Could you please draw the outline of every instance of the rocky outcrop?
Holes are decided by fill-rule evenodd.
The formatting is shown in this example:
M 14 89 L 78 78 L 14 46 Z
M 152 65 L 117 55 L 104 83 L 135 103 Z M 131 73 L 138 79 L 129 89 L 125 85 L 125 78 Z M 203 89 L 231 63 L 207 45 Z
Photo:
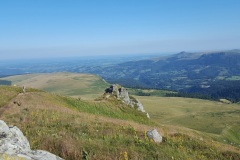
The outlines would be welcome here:
M 117 84 L 114 84 L 109 87 L 110 88 L 105 89 L 105 97 L 108 98 L 109 98 L 109 94 L 117 98 L 118 100 L 122 100 L 122 102 L 126 104 L 131 106 L 132 107 L 136 107 L 137 109 L 138 110 L 146 114 L 147 117 L 150 118 L 149 114 L 145 111 L 143 106 L 141 102 L 138 100 L 132 97 L 129 97 L 128 90 L 125 88 Z
M 4 121 L 0 120 L 0 159 L 12 159 L 31 160 L 61 160 L 63 159 L 59 157 L 46 151 L 40 150 L 31 150 L 30 147 L 29 143 L 27 139 L 23 134 L 20 129 L 15 126 L 9 127 Z
M 161 143 L 162 141 L 162 136 L 158 133 L 159 132 L 155 129 L 151 130 L 146 132 L 147 136 L 150 140 L 152 140 L 156 143 Z

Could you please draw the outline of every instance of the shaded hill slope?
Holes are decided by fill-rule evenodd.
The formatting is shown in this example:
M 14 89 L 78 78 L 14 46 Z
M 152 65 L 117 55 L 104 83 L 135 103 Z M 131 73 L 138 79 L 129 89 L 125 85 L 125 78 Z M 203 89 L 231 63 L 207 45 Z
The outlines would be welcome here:
M 85 159 L 89 158 L 94 159 L 123 159 L 127 157 L 130 159 L 173 159 L 185 159 L 189 158 L 194 159 L 239 159 L 240 154 L 240 150 L 231 146 L 212 141 L 209 137 L 197 132 L 187 129 L 168 126 L 160 126 L 149 120 L 143 116 L 138 112 L 134 113 L 133 109 L 129 108 L 125 110 L 127 107 L 118 102 L 112 101 L 99 102 L 93 103 L 82 101 L 75 99 L 33 90 L 24 94 L 19 94 L 19 88 L 9 87 L 0 87 L 1 94 L 5 95 L 5 99 L 12 99 L 1 103 L 1 110 L 4 109 L 0 117 L 9 124 L 18 126 L 28 138 L 33 149 L 35 148 L 47 150 L 66 159 Z M 160 144 L 151 143 L 145 136 L 145 131 L 154 127 L 164 136 L 164 142 Z M 13 103 L 14 101 L 21 103 Z
M 89 68 L 88 72 L 100 75 L 102 77 L 111 83 L 119 83 L 125 86 L 131 87 L 144 88 L 166 89 L 192 93 L 208 94 L 210 98 L 220 99 L 221 98 L 228 98 L 234 101 L 240 101 L 240 95 L 238 94 L 240 90 L 240 50 L 231 50 L 229 51 L 224 51 L 204 53 L 190 53 L 184 52 L 163 58 L 134 61 L 118 64 L 108 67 Z M 233 82 L 234 80 L 234 85 L 229 85 Z M 222 94 L 223 91 L 227 94 Z

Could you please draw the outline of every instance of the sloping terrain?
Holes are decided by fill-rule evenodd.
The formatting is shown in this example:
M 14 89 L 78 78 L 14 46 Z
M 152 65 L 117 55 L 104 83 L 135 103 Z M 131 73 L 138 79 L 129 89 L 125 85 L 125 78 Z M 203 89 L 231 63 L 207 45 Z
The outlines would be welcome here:
M 28 90 L 26 94 L 19 93 L 20 88 L 14 87 L 4 87 L 0 86 L 0 93 L 5 96 L 1 101 L 1 113 L 0 118 L 9 124 L 15 125 L 20 128 L 29 140 L 33 150 L 36 148 L 49 151 L 66 159 L 158 159 L 240 159 L 240 150 L 231 146 L 213 141 L 210 137 L 201 133 L 189 129 L 170 126 L 163 126 L 148 119 L 139 112 L 122 104 L 120 101 L 108 101 L 88 102 L 58 95 L 43 92 L 36 90 Z M 162 144 L 156 144 L 148 140 L 145 135 L 146 131 L 155 127 L 163 136 L 164 140 Z
M 110 86 L 103 79 L 95 75 L 89 74 L 66 73 L 65 73 L 53 73 L 49 74 L 35 74 L 21 75 L 6 77 L 4 78 L 0 78 L 0 80 L 5 81 L 9 81 L 13 85 L 21 86 L 25 85 L 28 89 L 28 87 L 32 88 L 36 88 L 53 93 L 61 94 L 74 97 L 88 99 L 93 99 L 99 97 L 107 86 Z
M 218 141 L 239 147 L 240 143 L 239 127 L 240 108 L 238 104 L 229 104 L 205 100 L 190 98 L 168 97 L 164 97 L 165 94 L 174 93 L 169 91 L 134 89 L 129 89 L 130 94 L 141 95 L 144 96 L 136 96 L 143 104 L 146 111 L 150 113 L 151 120 L 163 124 L 179 126 L 189 128 L 209 134 Z M 80 92 L 72 92 L 71 96 L 77 98 L 81 95 L 84 99 L 92 100 L 103 93 L 107 85 L 103 80 L 96 76 L 87 74 L 63 73 L 55 73 L 53 74 L 35 74 L 6 77 L 7 80 L 11 80 L 13 84 L 23 85 L 27 84 L 33 87 L 40 88 L 64 95 L 69 95 L 70 91 L 78 90 Z M 108 115 L 113 115 L 113 117 L 121 118 L 123 114 L 117 114 L 116 109 L 114 112 L 106 111 L 102 108 L 101 112 L 108 113 Z M 89 113 L 94 113 L 100 112 L 95 110 Z M 52 87 L 52 91 L 48 89 Z
M 231 144 L 236 146 L 240 148 L 240 136 L 239 132 L 240 130 L 239 126 L 240 120 L 240 104 L 228 104 L 220 102 L 190 98 L 170 97 L 161 97 L 137 96 L 136 98 L 140 100 L 145 107 L 145 109 L 151 116 L 151 118 L 162 124 L 174 125 L 178 126 L 182 126 L 203 132 L 210 135 L 221 142 Z

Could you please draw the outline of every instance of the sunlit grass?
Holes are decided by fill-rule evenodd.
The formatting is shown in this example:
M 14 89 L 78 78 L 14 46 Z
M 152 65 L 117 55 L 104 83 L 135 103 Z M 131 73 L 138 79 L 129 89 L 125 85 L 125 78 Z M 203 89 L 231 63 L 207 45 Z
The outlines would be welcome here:
M 134 112 L 134 109 L 125 106 L 117 100 L 89 102 L 63 96 L 41 92 L 26 92 L 28 93 L 18 95 L 15 99 L 21 102 L 21 106 L 16 105 L 11 102 L 8 103 L 9 107 L 0 118 L 10 125 L 15 125 L 20 128 L 29 140 L 32 149 L 40 149 L 49 151 L 67 160 L 80 159 L 162 159 L 166 160 L 177 159 L 239 159 L 240 155 L 238 151 L 230 146 L 221 144 L 221 148 L 209 137 L 189 131 L 175 127 L 161 127 L 145 117 L 139 112 Z M 146 137 L 146 131 L 155 127 L 163 136 L 163 143 L 159 144 L 154 143 Z M 17 95 L 10 88 L 3 89 L 6 95 L 10 96 Z
M 240 104 L 229 104 L 218 102 L 205 100 L 188 98 L 170 97 L 140 97 L 140 96 L 136 98 L 138 98 L 143 104 L 146 110 L 157 123 L 181 126 L 193 129 L 204 132 L 223 136 L 223 131 L 230 127 L 234 128 L 240 124 Z M 239 136 L 232 132 L 230 133 L 235 137 L 234 141 L 238 146 L 240 143 Z
M 24 85 L 28 88 L 37 88 L 48 92 L 60 94 L 77 98 L 90 99 L 94 99 L 100 96 L 101 96 L 104 91 L 109 85 L 109 84 L 99 77 L 95 75 L 89 74 L 67 73 L 48 73 L 46 74 L 34 74 L 20 75 L 2 78 L 3 80 L 7 80 L 12 81 L 12 85 L 16 85 L 20 86 Z

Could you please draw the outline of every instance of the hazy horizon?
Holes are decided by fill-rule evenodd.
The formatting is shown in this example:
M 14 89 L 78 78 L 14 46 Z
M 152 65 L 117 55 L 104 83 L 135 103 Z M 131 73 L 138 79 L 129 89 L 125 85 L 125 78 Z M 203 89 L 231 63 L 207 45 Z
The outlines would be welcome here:
M 89 56 L 139 54 L 176 53 L 183 51 L 208 51 L 221 50 L 240 49 L 240 34 L 239 30 L 240 26 L 239 18 L 240 12 L 240 1 L 234 0 L 210 0 L 194 1 L 187 0 L 179 1 L 175 0 L 171 1 L 155 0 L 150 1 L 138 0 L 125 0 L 117 1 L 105 0 L 99 1 L 95 0 L 89 1 L 74 1 L 53 0 L 49 1 L 45 0 L 38 1 L 24 0 L 20 1 L 14 0 L 1 2 L 0 10 L 1 17 L 0 28 L 0 59 L 52 58 L 57 57 L 70 57 Z

